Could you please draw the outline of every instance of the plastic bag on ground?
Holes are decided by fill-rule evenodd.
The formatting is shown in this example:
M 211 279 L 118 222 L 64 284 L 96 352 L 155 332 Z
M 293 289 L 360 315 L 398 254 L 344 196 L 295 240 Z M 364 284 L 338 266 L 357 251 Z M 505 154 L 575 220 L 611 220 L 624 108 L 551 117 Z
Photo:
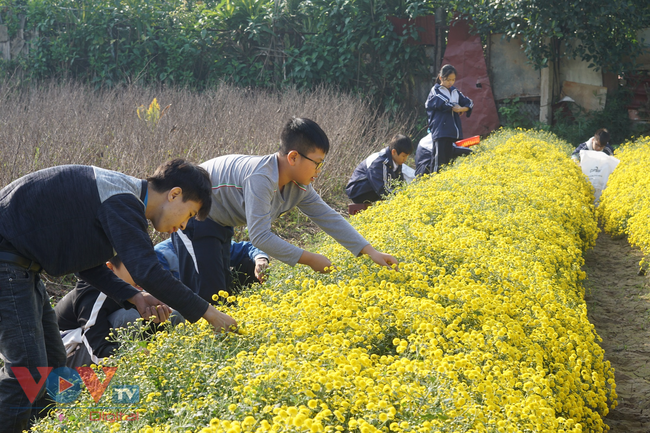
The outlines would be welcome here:
M 409 183 L 413 181 L 415 177 L 415 170 L 405 164 L 402 164 L 402 172 L 404 179 L 407 183 Z

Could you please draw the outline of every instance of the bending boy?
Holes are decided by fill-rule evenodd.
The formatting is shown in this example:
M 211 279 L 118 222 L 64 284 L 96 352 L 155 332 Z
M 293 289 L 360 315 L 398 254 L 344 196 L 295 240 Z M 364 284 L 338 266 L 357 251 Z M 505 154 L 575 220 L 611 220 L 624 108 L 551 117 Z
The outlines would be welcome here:
M 48 168 L 22 177 L 0 190 L 0 338 L 0 353 L 5 362 L 0 374 L 0 426 L 7 432 L 19 432 L 27 428 L 35 399 L 27 397 L 16 377 L 16 371 L 28 371 L 33 381 L 41 381 L 39 367 L 65 367 L 66 356 L 53 310 L 40 275 L 41 269 L 54 276 L 78 273 L 85 281 L 109 295 L 121 306 L 135 306 L 143 317 L 155 316 L 162 302 L 173 306 L 188 320 L 193 322 L 203 317 L 218 330 L 235 326 L 236 322 L 207 303 L 176 279 L 158 263 L 147 229 L 149 219 L 157 231 L 171 233 L 184 228 L 191 217 L 206 218 L 210 209 L 210 180 L 204 169 L 181 160 L 174 160 L 158 168 L 152 177 L 142 180 L 116 172 L 90 166 L 71 165 Z M 104 263 L 118 253 L 137 284 L 161 300 L 139 291 L 113 274 Z M 45 395 L 44 386 L 35 398 Z
M 413 151 L 413 146 L 410 138 L 397 133 L 392 139 L 389 146 L 371 155 L 359 164 L 354 171 L 346 187 L 346 194 L 355 203 L 365 203 L 378 201 L 391 192 L 390 182 L 396 180 L 405 181 L 402 171 L 402 166 Z
M 593 137 L 577 146 L 575 150 L 573 151 L 571 156 L 574 161 L 578 163 L 580 162 L 580 150 L 588 150 L 601 151 L 610 156 L 614 155 L 613 154 L 613 148 L 609 144 L 610 135 L 607 129 L 601 128 L 595 132 Z
M 210 299 L 215 292 L 228 289 L 230 278 L 229 265 L 230 243 L 233 233 L 233 227 L 247 225 L 250 239 L 253 245 L 271 256 L 292 266 L 298 263 L 307 265 L 317 272 L 324 272 L 333 265 L 327 257 L 301 249 L 283 240 L 271 231 L 271 223 L 282 214 L 297 207 L 326 232 L 355 255 L 367 254 L 377 263 L 384 266 L 398 265 L 394 257 L 376 250 L 340 215 L 326 204 L 310 185 L 319 174 L 329 147 L 329 141 L 325 133 L 314 121 L 303 118 L 292 118 L 284 127 L 281 134 L 281 147 L 278 153 L 262 156 L 229 155 L 216 158 L 201 164 L 210 174 L 212 182 L 212 209 L 207 220 L 190 222 L 185 230 L 172 234 L 172 240 L 179 256 L 180 279 L 191 287 L 198 287 L 200 295 L 205 299 Z

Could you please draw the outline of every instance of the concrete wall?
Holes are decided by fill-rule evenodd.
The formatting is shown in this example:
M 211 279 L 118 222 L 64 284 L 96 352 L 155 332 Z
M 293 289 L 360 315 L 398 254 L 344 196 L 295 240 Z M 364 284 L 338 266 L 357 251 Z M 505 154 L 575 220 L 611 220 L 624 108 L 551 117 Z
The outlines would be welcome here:
M 563 96 L 571 96 L 577 104 L 589 110 L 598 110 L 603 108 L 606 98 L 607 89 L 603 85 L 603 72 L 589 68 L 589 62 L 574 59 L 562 58 L 557 66 L 556 72 L 548 68 L 536 71 L 528 62 L 523 50 L 519 39 L 506 40 L 501 34 L 494 34 L 490 36 L 489 58 L 489 71 L 495 100 L 498 106 L 506 99 L 520 98 L 520 108 L 529 108 L 531 116 L 535 115 L 533 108 L 538 107 L 539 111 L 539 121 L 548 122 L 551 116 L 551 107 Z M 650 70 L 650 49 L 648 49 L 647 63 Z M 649 28 L 646 39 L 650 48 L 650 32 Z
M 31 38 L 38 37 L 37 32 L 26 32 L 24 28 L 25 24 L 25 18 L 24 14 L 21 18 L 19 27 L 17 33 L 13 39 L 9 38 L 7 26 L 0 24 L 0 59 L 5 60 L 10 60 L 28 56 L 29 54 Z
M 590 85 L 597 86 L 603 86 L 603 82 L 602 71 L 596 71 L 592 68 L 587 67 L 591 63 L 578 59 L 561 58 L 559 67 L 560 73 L 559 79 L 561 83 L 567 81 Z
M 581 60 L 572 60 L 564 58 L 560 60 L 560 82 L 568 81 L 597 86 L 603 86 L 603 82 L 602 71 L 596 71 L 592 68 L 588 68 L 589 63 Z
M 521 47 L 521 43 L 519 39 L 512 39 L 508 41 L 499 34 L 492 34 L 490 37 L 490 57 L 488 67 L 494 96 L 495 100 L 511 99 L 517 97 L 540 97 L 540 71 L 536 71 L 529 63 Z

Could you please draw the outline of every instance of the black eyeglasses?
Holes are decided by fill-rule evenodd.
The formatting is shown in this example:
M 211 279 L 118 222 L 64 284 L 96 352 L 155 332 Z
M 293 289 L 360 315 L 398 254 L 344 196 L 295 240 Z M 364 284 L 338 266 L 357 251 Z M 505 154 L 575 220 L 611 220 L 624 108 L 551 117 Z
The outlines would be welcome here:
M 299 152 L 297 152 L 299 155 L 316 164 L 316 170 L 320 170 L 322 167 L 324 163 L 324 160 L 320 162 L 314 161 L 314 160 Z

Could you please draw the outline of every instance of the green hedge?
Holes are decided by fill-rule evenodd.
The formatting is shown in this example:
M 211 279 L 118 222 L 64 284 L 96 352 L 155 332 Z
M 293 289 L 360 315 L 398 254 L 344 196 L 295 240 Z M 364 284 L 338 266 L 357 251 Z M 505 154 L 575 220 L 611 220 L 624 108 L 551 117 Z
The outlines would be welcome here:
M 22 61 L 24 69 L 37 78 L 64 76 L 109 86 L 124 82 L 161 83 L 201 88 L 223 81 L 254 87 L 284 87 L 311 88 L 320 84 L 333 84 L 346 91 L 357 91 L 380 97 L 389 104 L 400 101 L 416 74 L 428 74 L 422 47 L 404 43 L 409 36 L 417 36 L 416 28 L 411 28 L 405 35 L 397 36 L 387 15 L 413 16 L 431 13 L 432 3 L 426 6 L 423 0 L 392 1 L 380 0 L 316 0 L 312 1 L 228 0 L 217 1 L 149 0 L 145 2 L 133 0 L 0 0 L 0 15 L 14 33 L 21 13 L 26 16 L 26 30 L 37 29 L 38 35 L 30 58 Z

